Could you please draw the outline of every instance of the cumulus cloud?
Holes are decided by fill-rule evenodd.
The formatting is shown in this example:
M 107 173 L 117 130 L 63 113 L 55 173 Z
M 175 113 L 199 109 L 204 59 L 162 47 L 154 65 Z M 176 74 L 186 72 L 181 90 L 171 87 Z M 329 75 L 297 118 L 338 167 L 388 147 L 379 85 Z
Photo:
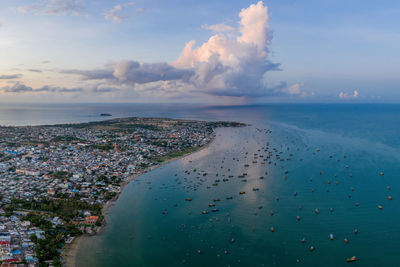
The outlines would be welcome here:
M 42 87 L 35 89 L 22 83 L 18 82 L 10 86 L 7 86 L 0 88 L 1 91 L 8 93 L 38 93 L 42 92 L 59 93 L 67 93 L 80 92 L 84 90 L 80 88 L 71 88 L 55 87 L 46 85 Z
M 272 63 L 268 59 L 268 46 L 272 38 L 268 23 L 269 18 L 268 9 L 261 1 L 256 4 L 253 4 L 239 13 L 240 20 L 236 36 L 232 37 L 220 32 L 210 37 L 209 40 L 198 47 L 195 47 L 195 41 L 191 41 L 187 43 L 177 61 L 172 64 L 178 68 L 194 69 L 194 74 L 189 81 L 196 89 L 196 90 L 210 95 L 242 96 L 248 97 L 268 95 L 282 94 L 285 84 L 283 83 L 273 86 L 269 86 L 265 81 L 264 76 L 267 71 L 280 70 L 280 65 Z
M 22 77 L 22 74 L 14 74 L 10 75 L 0 75 L 0 80 L 16 79 Z
M 176 86 L 178 91 L 184 94 L 198 94 L 220 96 L 247 97 L 255 97 L 277 95 L 296 95 L 296 86 L 290 89 L 285 82 L 274 84 L 269 84 L 265 74 L 270 71 L 280 71 L 280 64 L 271 62 L 268 57 L 269 53 L 268 47 L 272 39 L 272 35 L 268 24 L 269 18 L 268 9 L 261 1 L 242 10 L 239 14 L 239 22 L 236 28 L 222 24 L 211 25 L 202 27 L 212 30 L 214 34 L 204 43 L 196 47 L 194 39 L 186 44 L 177 60 L 171 63 L 140 63 L 136 61 L 125 61 L 109 64 L 106 68 L 93 70 L 65 70 L 61 73 L 81 75 L 84 80 L 101 80 L 109 85 L 118 86 L 125 86 L 130 85 L 135 90 L 150 89 L 154 91 L 157 86 L 160 91 L 171 91 L 171 87 Z M 109 19 L 120 21 L 118 17 L 113 18 L 114 11 L 123 11 L 123 6 L 117 6 L 109 14 Z
M 141 14 L 144 10 L 143 8 L 136 8 L 134 2 L 127 2 L 129 3 L 115 5 L 114 7 L 106 11 L 104 14 L 105 19 L 110 20 L 117 23 L 120 23 L 127 19 Z
M 304 85 L 303 83 L 297 83 L 290 86 L 286 89 L 288 94 L 292 96 L 305 97 L 312 97 L 316 94 L 313 92 L 307 92 L 301 89 L 305 86 Z
M 339 98 L 342 99 L 346 99 L 357 98 L 359 97 L 359 93 L 358 90 L 354 90 L 353 92 L 354 93 L 349 95 L 348 93 L 340 92 L 339 94 Z
M 65 92 L 84 92 L 90 94 L 99 94 L 135 97 L 145 96 L 154 97 L 181 98 L 218 96 L 222 99 L 247 99 L 272 96 L 290 96 L 297 97 L 308 96 L 302 89 L 303 83 L 289 85 L 284 81 L 272 84 L 268 80 L 267 73 L 271 71 L 280 71 L 280 64 L 271 62 L 269 58 L 269 48 L 272 38 L 269 22 L 268 8 L 261 1 L 241 10 L 239 14 L 239 21 L 236 27 L 223 24 L 206 25 L 202 27 L 212 31 L 211 37 L 204 43 L 197 45 L 194 40 L 187 42 L 179 56 L 174 62 L 147 63 L 130 60 L 109 63 L 101 68 L 89 70 L 69 69 L 59 71 L 64 74 L 81 76 L 80 88 L 68 88 L 45 86 L 34 89 L 21 83 L 17 83 L 11 86 L 0 88 L 4 92 L 14 93 Z M 120 22 L 135 13 L 135 4 L 131 2 L 115 6 L 104 14 L 106 18 L 115 22 Z M 42 3 L 65 2 L 60 0 L 43 1 Z M 83 0 L 79 1 L 66 1 L 75 2 L 83 4 Z
M 18 9 L 21 13 L 32 13 L 37 15 L 41 14 L 50 15 L 80 15 L 84 14 L 86 9 L 84 0 L 42 0 L 35 4 L 31 5 L 23 6 Z
M 301 91 L 301 87 L 302 87 L 305 85 L 301 83 L 297 83 L 293 85 L 288 88 L 288 93 L 292 95 L 298 95 L 302 93 Z

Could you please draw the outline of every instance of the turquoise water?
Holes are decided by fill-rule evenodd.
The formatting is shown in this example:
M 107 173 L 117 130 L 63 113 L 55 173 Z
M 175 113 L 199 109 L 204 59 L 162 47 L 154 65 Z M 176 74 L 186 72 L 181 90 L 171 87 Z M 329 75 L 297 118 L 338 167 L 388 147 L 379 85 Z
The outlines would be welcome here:
M 381 105 L 274 105 L 246 107 L 215 107 L 190 110 L 183 117 L 196 117 L 200 119 L 228 119 L 251 123 L 248 127 L 238 129 L 232 128 L 218 129 L 215 141 L 206 149 L 143 175 L 126 186 L 119 199 L 106 215 L 108 224 L 103 234 L 83 240 L 78 256 L 77 266 L 311 266 L 338 266 L 347 265 L 346 258 L 357 256 L 357 262 L 351 264 L 363 266 L 399 266 L 400 229 L 398 225 L 400 207 L 399 154 L 400 107 Z M 259 155 L 268 156 L 269 151 L 272 158 L 263 160 Z M 247 177 L 238 179 L 246 171 Z M 209 208 L 208 203 L 214 203 L 215 207 Z M 189 202 L 184 200 L 188 197 L 194 199 Z M 259 156 L 253 164 L 255 153 Z M 305 243 L 299 242 L 303 238 L 307 239 Z M 210 214 L 201 214 L 204 209 Z M 329 240 L 332 233 L 335 240 Z M 316 249 L 310 253 L 310 246 Z M 219 212 L 211 212 L 216 207 Z
M 34 106 L 37 124 L 98 119 L 98 113 L 109 112 L 117 116 L 155 116 L 215 120 L 232 120 L 250 123 L 249 127 L 219 129 L 215 140 L 208 148 L 143 175 L 126 186 L 119 199 L 107 214 L 107 226 L 103 234 L 83 240 L 77 259 L 77 266 L 311 266 L 345 266 L 347 257 L 356 256 L 358 261 L 351 264 L 362 266 L 400 266 L 400 228 L 398 224 L 400 217 L 400 136 L 400 105 L 278 105 L 235 107 L 219 107 L 159 105 L 103 105 L 99 104 L 57 107 Z M 11 110 L 2 108 L 0 115 L 0 124 L 6 124 L 6 119 L 14 124 L 24 124 L 27 120 L 10 119 Z M 32 107 L 21 107 L 29 115 Z M 245 172 L 247 177 L 237 178 Z M 69 111 L 67 118 L 61 115 Z M 271 159 L 265 159 L 271 151 Z M 215 207 L 209 207 L 208 203 L 214 203 Z M 299 242 L 303 238 L 307 239 L 305 243 Z M 210 214 L 201 214 L 204 209 Z M 335 240 L 329 240 L 332 233 Z M 316 249 L 310 253 L 310 246 Z M 347 245 L 343 238 L 350 240 Z M 212 212 L 216 207 L 220 211 Z M 193 201 L 185 201 L 189 197 Z

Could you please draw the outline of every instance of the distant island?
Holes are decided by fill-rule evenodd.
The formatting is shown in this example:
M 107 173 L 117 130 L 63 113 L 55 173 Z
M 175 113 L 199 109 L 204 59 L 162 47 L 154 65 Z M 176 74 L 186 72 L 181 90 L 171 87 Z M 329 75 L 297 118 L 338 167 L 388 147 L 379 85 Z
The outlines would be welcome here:
M 104 116 L 109 117 L 107 116 L 112 116 L 112 114 L 106 113 L 101 113 L 100 116 Z
M 0 189 L 2 193 L 0 199 L 0 226 L 5 226 L 2 232 L 3 252 L 13 256 L 5 259 L 5 263 L 25 263 L 39 265 L 51 261 L 53 266 L 62 266 L 65 262 L 66 251 L 61 249 L 67 244 L 71 244 L 75 238 L 83 234 L 94 234 L 99 231 L 104 223 L 104 212 L 111 202 L 117 199 L 123 187 L 135 177 L 162 164 L 198 150 L 211 142 L 215 136 L 214 129 L 220 127 L 242 127 L 246 124 L 234 122 L 213 122 L 159 118 L 134 118 L 107 119 L 106 121 L 71 124 L 13 127 L 0 127 Z M 17 238 L 12 234 L 16 232 L 20 233 Z M 11 252 L 17 250 L 22 253 L 16 254 Z

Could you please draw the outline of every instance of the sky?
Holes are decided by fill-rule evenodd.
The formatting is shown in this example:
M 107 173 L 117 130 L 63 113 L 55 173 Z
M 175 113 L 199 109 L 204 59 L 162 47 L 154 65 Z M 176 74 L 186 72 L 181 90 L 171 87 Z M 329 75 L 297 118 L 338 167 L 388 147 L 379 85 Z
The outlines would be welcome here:
M 0 0 L 0 102 L 153 102 L 231 104 L 290 102 L 357 102 L 400 103 L 400 1 L 344 0 L 272 0 L 268 1 L 228 0 L 142 0 L 130 1 L 98 0 Z

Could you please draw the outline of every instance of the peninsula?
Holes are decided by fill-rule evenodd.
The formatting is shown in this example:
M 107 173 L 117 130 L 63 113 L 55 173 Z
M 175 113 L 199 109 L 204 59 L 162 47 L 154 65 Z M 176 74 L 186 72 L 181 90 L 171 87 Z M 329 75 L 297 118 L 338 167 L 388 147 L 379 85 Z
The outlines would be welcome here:
M 245 124 L 233 122 L 212 122 L 158 118 L 140 118 L 134 117 L 86 123 L 15 127 L 0 127 L 0 189 L 2 193 L 0 197 L 0 262 L 9 263 L 31 264 L 42 266 L 61 266 L 63 261 L 62 256 L 62 248 L 81 234 L 95 234 L 104 223 L 104 207 L 117 198 L 123 186 L 135 177 L 166 162 L 195 151 L 210 143 L 215 136 L 214 129 L 220 127 L 241 127 Z

